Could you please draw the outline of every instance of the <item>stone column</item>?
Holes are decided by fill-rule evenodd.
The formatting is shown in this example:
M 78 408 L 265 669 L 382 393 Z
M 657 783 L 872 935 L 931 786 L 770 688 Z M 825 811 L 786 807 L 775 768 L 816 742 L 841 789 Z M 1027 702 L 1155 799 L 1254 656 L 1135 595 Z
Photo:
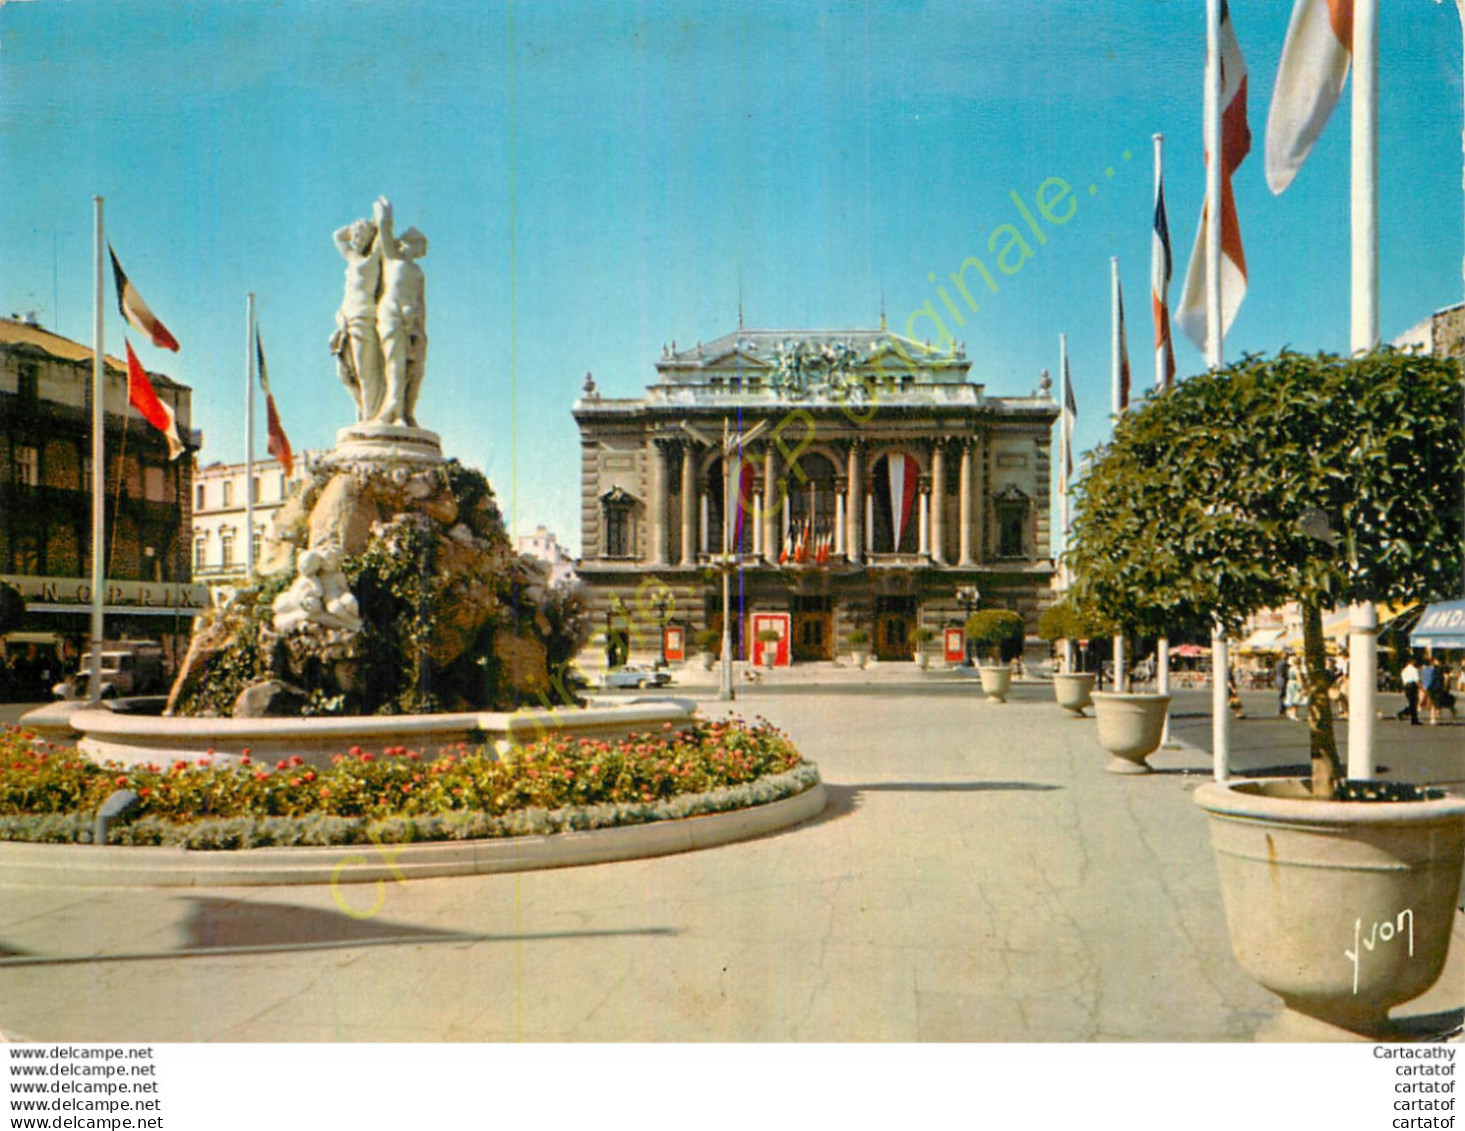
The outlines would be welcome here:
M 710 520 L 710 509 L 709 498 L 706 492 L 702 491 L 699 496 L 700 509 L 699 552 L 704 555 L 709 554 Z
M 833 552 L 836 556 L 845 554 L 847 546 L 846 516 L 847 512 L 846 503 L 847 486 L 844 491 L 837 491 L 835 498 L 835 523 Z
M 874 501 L 873 494 L 867 492 L 864 497 L 865 511 L 865 543 L 868 553 L 873 554 L 874 530 Z
M 763 558 L 770 562 L 776 562 L 781 548 L 781 536 L 779 530 L 780 505 L 777 478 L 776 446 L 768 443 L 764 453 L 764 484 L 761 520 Z
M 690 567 L 696 563 L 696 458 L 697 449 L 690 443 L 683 443 L 682 448 L 681 489 L 681 565 Z
M 652 441 L 651 469 L 648 499 L 650 510 L 650 540 L 648 565 L 665 565 L 666 558 L 668 454 L 665 445 L 659 441 Z
M 972 527 L 973 523 L 972 484 L 973 442 L 968 436 L 962 443 L 958 486 L 959 492 L 959 567 L 969 567 L 975 564 L 972 554 Z
M 930 491 L 928 486 L 922 485 L 919 494 L 919 513 L 918 518 L 919 526 L 918 553 L 925 555 L 930 554 L 930 527 L 929 522 L 931 499 Z
M 864 446 L 858 439 L 850 444 L 847 460 L 847 501 L 845 510 L 846 528 L 845 546 L 849 561 L 860 562 L 864 546 L 861 523 L 863 518 Z
M 939 565 L 945 564 L 944 533 L 945 463 L 944 445 L 939 440 L 933 447 L 931 465 L 931 502 L 930 523 L 931 555 L 934 562 Z

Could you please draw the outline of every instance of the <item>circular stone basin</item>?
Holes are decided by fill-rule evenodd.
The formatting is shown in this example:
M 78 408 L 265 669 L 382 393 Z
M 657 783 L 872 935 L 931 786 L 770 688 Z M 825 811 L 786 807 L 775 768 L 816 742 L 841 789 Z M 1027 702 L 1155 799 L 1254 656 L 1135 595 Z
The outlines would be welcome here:
M 694 722 L 695 703 L 684 699 L 636 700 L 625 705 L 531 709 L 512 712 L 473 712 L 460 714 L 249 719 L 156 717 L 118 714 L 104 709 L 83 709 L 70 714 L 69 727 L 82 734 L 77 747 L 93 760 L 115 762 L 125 766 L 209 759 L 216 764 L 228 764 L 245 756 L 262 763 L 297 757 L 314 766 L 328 765 L 331 757 L 357 746 L 376 753 L 391 745 L 419 751 L 429 761 L 443 748 L 463 743 L 486 746 L 500 754 L 550 735 L 574 738 L 614 739 L 638 731 L 688 728 Z

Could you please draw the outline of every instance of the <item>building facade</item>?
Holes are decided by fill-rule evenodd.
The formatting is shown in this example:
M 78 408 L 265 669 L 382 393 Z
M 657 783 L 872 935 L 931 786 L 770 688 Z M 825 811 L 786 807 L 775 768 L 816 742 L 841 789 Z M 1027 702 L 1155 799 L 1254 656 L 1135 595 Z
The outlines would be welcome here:
M 209 586 L 214 603 L 245 582 L 247 561 L 246 532 L 249 523 L 247 491 L 253 491 L 253 545 L 255 562 L 259 562 L 275 515 L 304 476 L 316 455 L 311 452 L 298 454 L 290 477 L 277 459 L 255 460 L 252 479 L 247 474 L 247 464 L 214 462 L 195 471 L 193 486 L 192 534 L 190 552 L 194 579 Z
M 578 580 L 575 570 L 576 563 L 559 543 L 555 534 L 540 524 L 532 534 L 522 535 L 517 539 L 518 552 L 545 563 L 549 570 L 548 583 L 552 586 L 575 584 Z
M 89 635 L 92 514 L 92 349 L 46 330 L 32 320 L 0 319 L 0 577 L 19 588 L 27 601 L 26 631 L 56 634 L 72 649 Z M 106 635 L 110 638 L 163 639 L 170 650 L 186 645 L 193 617 L 206 597 L 192 582 L 189 537 L 194 476 L 191 455 L 170 461 L 164 437 L 129 408 L 125 362 L 108 356 L 105 367 L 105 517 Z M 162 374 L 148 373 L 159 398 L 172 407 L 185 440 L 196 449 L 200 438 L 191 429 L 191 390 Z
M 665 348 L 643 398 L 604 398 L 590 376 L 574 410 L 582 444 L 582 576 L 598 628 L 629 637 L 632 652 L 656 652 L 662 622 L 673 621 L 689 630 L 722 628 L 722 568 L 731 570 L 731 629 L 739 655 L 748 655 L 758 614 L 787 614 L 758 624 L 786 627 L 792 661 L 828 660 L 849 652 L 852 632 L 866 632 L 877 659 L 910 659 L 912 630 L 960 623 L 974 603 L 1019 611 L 1034 635 L 1038 613 L 1053 599 L 1049 519 L 1051 434 L 1058 411 L 1046 379 L 1029 396 L 993 397 L 970 378 L 971 364 L 961 348 L 946 354 L 883 329 L 835 332 L 742 330 L 690 349 Z M 750 439 L 723 461 L 723 431 Z

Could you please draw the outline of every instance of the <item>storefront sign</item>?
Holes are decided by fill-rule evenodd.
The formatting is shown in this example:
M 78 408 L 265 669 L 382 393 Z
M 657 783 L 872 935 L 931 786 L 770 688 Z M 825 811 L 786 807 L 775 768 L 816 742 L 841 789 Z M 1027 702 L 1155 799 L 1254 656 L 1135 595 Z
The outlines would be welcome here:
M 663 627 L 664 641 L 664 648 L 666 659 L 670 662 L 680 662 L 685 660 L 685 637 L 684 628 L 679 625 L 667 625 Z
M 965 647 L 965 636 L 964 629 L 957 627 L 949 627 L 944 630 L 944 658 L 947 663 L 961 663 L 966 659 Z
M 153 614 L 197 613 L 208 607 L 208 591 L 206 586 L 188 583 L 154 582 L 107 580 L 103 596 L 105 610 L 116 613 Z M 16 587 L 24 598 L 29 612 L 88 612 L 93 598 L 90 579 L 45 577 L 22 575 L 0 575 L 0 580 Z

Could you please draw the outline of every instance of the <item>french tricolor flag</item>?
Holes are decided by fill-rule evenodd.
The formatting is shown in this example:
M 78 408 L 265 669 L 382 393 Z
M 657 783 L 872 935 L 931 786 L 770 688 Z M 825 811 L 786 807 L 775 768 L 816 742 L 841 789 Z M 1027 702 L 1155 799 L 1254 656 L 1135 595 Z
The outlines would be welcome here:
M 1289 23 L 1267 123 L 1266 140 L 1266 177 L 1272 193 L 1281 194 L 1291 183 L 1323 131 L 1339 99 L 1351 62 L 1353 0 L 1297 0 Z
M 129 401 L 149 423 L 163 434 L 168 446 L 171 460 L 176 459 L 186 451 L 173 409 L 160 400 L 145 370 L 136 356 L 129 341 L 125 341 L 128 370 L 128 389 Z
M 178 342 L 150 309 L 132 285 L 109 243 L 108 248 L 111 259 L 119 307 L 124 318 L 137 330 L 148 337 L 155 347 L 178 351 L 180 347 Z
M 1172 387 L 1176 373 L 1176 366 L 1171 332 L 1168 293 L 1173 271 L 1173 266 L 1164 197 L 1163 180 L 1157 177 L 1152 252 L 1152 305 L 1155 330 L 1155 345 L 1157 356 L 1157 373 L 1163 374 L 1162 388 Z

